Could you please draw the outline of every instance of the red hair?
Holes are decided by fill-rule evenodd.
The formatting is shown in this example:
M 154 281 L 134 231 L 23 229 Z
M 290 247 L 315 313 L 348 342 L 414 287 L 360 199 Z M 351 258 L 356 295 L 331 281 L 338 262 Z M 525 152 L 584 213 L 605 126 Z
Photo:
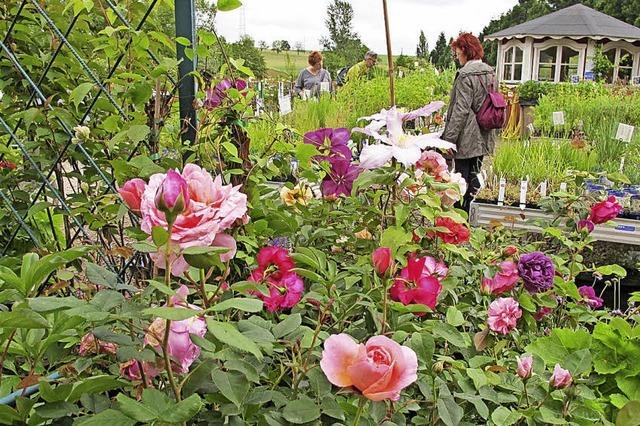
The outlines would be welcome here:
M 460 33 L 458 37 L 451 43 L 451 48 L 455 50 L 456 49 L 460 49 L 468 60 L 478 60 L 484 58 L 484 51 L 479 39 L 470 33 Z
M 308 61 L 309 65 L 314 66 L 319 63 L 323 60 L 323 57 L 321 53 L 317 51 L 313 51 L 309 54 L 308 59 Z

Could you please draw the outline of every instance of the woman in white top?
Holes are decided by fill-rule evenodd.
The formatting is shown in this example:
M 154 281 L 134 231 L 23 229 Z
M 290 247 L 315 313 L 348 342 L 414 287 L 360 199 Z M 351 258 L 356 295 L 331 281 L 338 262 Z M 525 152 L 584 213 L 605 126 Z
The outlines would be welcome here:
M 331 79 L 330 74 L 327 70 L 322 68 L 323 62 L 322 64 L 323 58 L 321 53 L 317 51 L 314 51 L 309 54 L 308 59 L 309 66 L 301 71 L 296 81 L 294 88 L 294 92 L 302 97 L 309 96 L 319 96 L 323 86 L 322 83 L 324 83 L 325 90 L 331 90 Z

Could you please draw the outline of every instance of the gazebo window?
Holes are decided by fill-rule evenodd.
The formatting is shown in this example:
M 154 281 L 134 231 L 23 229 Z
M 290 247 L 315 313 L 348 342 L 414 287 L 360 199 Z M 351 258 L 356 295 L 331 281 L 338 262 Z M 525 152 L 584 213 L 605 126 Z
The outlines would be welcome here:
M 572 75 L 579 75 L 579 66 L 581 53 L 580 50 L 569 46 L 556 45 L 544 48 L 539 51 L 538 59 L 537 78 L 538 81 L 560 82 L 570 81 Z
M 538 76 L 539 81 L 555 81 L 556 67 L 557 48 L 558 47 L 554 46 L 540 51 L 539 61 Z
M 570 81 L 572 75 L 577 75 L 578 73 L 579 52 L 568 47 L 564 46 L 562 49 L 560 69 L 560 82 Z
M 623 48 L 612 48 L 604 52 L 605 55 L 613 65 L 607 76 L 607 82 L 611 83 L 620 81 L 627 82 L 631 81 L 633 66 L 633 54 L 625 49 Z
M 523 54 L 523 50 L 517 46 L 513 46 L 508 48 L 505 52 L 504 57 L 503 80 L 512 81 L 522 81 Z

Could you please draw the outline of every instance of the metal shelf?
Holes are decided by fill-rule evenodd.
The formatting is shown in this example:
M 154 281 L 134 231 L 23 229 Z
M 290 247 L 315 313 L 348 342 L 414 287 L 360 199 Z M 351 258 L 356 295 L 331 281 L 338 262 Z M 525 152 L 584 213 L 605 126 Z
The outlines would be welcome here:
M 533 232 L 541 232 L 540 228 L 530 223 L 531 220 L 540 219 L 550 219 L 551 215 L 540 210 L 528 208 L 522 209 L 510 206 L 498 206 L 496 205 L 472 202 L 469 215 L 469 221 L 471 225 L 475 227 L 488 225 L 493 221 L 504 223 L 516 229 L 527 230 Z M 631 219 L 617 218 L 604 225 L 597 225 L 591 235 L 595 240 L 612 242 L 633 245 L 640 245 L 640 221 Z

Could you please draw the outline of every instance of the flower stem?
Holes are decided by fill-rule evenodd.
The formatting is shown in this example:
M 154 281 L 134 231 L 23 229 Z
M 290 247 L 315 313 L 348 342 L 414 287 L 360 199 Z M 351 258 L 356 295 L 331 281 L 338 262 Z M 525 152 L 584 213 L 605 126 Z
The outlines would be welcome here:
M 361 397 L 359 401 L 358 408 L 355 419 L 354 418 L 353 426 L 359 426 L 360 420 L 361 417 L 364 409 L 367 403 L 367 401 L 365 398 Z
M 205 286 L 206 277 L 205 276 L 205 270 L 201 268 L 200 270 L 199 268 L 200 280 L 200 291 L 202 295 L 203 304 L 206 310 L 209 306 L 207 305 L 209 305 L 206 293 Z
M 527 405 L 527 409 L 530 405 L 527 391 L 527 380 L 524 380 L 523 385 L 524 394 L 525 398 L 525 401 Z
M 383 314 L 381 328 L 381 335 L 384 335 L 386 330 L 387 316 L 387 304 L 388 298 L 387 283 L 387 279 L 383 279 L 382 281 L 383 297 Z
M 177 386 L 174 378 L 168 351 L 168 344 L 171 324 L 171 320 L 167 319 L 166 318 L 164 336 L 162 343 L 162 349 L 164 362 L 170 385 L 173 391 L 176 401 L 177 402 L 181 401 L 180 390 Z M 173 223 L 169 221 L 168 228 L 168 232 L 169 236 L 166 244 L 165 257 L 165 285 L 170 287 L 171 281 L 171 264 L 170 260 L 171 238 Z M 171 301 L 170 297 L 166 305 L 171 306 Z

